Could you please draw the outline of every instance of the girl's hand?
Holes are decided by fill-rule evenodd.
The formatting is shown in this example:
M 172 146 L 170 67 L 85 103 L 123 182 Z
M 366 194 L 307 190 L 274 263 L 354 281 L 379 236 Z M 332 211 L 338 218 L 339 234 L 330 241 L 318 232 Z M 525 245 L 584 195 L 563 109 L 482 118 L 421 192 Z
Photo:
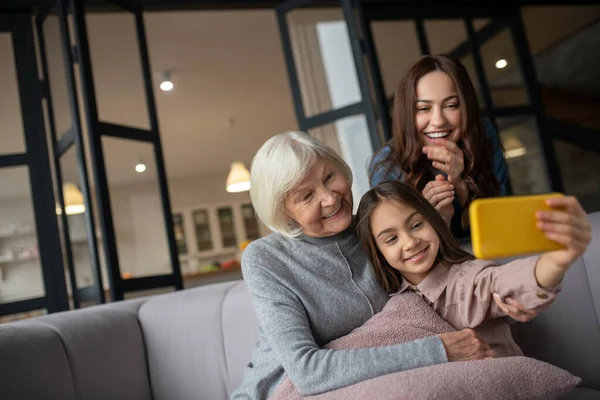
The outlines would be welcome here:
M 494 293 L 493 298 L 500 309 L 513 319 L 520 322 L 527 322 L 535 318 L 538 314 L 537 310 L 533 309 L 527 309 L 519 302 L 507 296 L 503 301 L 498 293 Z
M 554 211 L 540 211 L 536 213 L 537 223 L 537 228 L 544 232 L 547 238 L 565 246 L 565 249 L 548 252 L 544 256 L 548 261 L 553 263 L 559 269 L 566 271 L 573 262 L 584 253 L 591 240 L 591 227 L 587 215 L 576 198 L 572 196 L 551 198 L 546 201 L 546 204 L 551 207 Z
M 455 195 L 453 184 L 450 184 L 441 174 L 436 176 L 435 180 L 427 183 L 422 192 L 423 197 L 431 203 L 441 215 L 449 227 L 450 222 L 454 213 L 454 208 L 453 203 Z
M 425 145 L 422 150 L 424 154 L 426 154 L 428 159 L 433 161 L 432 164 L 433 167 L 444 172 L 448 175 L 448 181 L 453 184 L 459 182 L 464 169 L 464 154 L 457 144 L 451 141 L 444 139 L 437 139 L 435 145 Z

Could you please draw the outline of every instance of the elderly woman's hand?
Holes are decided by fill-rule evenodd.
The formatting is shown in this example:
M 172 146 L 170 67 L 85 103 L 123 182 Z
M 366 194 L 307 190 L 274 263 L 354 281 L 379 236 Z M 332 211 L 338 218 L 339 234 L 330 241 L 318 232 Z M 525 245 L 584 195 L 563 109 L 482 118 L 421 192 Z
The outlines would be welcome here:
M 493 297 L 496 303 L 500 309 L 513 319 L 519 322 L 527 322 L 531 320 L 537 316 L 538 312 L 534 309 L 527 309 L 519 302 L 511 298 L 507 297 L 503 301 L 498 293 L 494 293 Z
M 454 211 L 453 203 L 455 196 L 454 186 L 447 181 L 442 174 L 436 176 L 435 180 L 427 183 L 422 192 L 423 197 L 433 205 L 443 218 L 449 227 Z
M 468 328 L 460 331 L 441 334 L 439 336 L 444 346 L 447 355 L 448 361 L 462 361 L 487 359 L 496 357 L 497 355 L 486 342 L 481 339 L 472 329 Z

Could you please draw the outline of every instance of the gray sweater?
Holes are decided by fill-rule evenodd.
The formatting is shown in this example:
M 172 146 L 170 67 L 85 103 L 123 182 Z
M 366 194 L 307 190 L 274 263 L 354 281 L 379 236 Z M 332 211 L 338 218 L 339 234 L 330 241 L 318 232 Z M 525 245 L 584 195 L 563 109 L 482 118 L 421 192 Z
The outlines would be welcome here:
M 241 385 L 232 395 L 232 399 L 267 399 L 281 381 L 285 371 L 301 394 L 312 395 L 350 385 L 368 379 L 395 372 L 447 362 L 445 350 L 439 337 L 430 337 L 403 344 L 379 348 L 344 350 L 331 350 L 321 349 L 325 344 L 348 333 L 358 327 L 383 308 L 389 297 L 378 285 L 367 258 L 352 227 L 332 237 L 318 238 L 303 236 L 298 239 L 289 239 L 280 234 L 275 233 L 255 241 L 246 248 L 242 256 L 242 271 L 252 297 L 253 304 L 260 326 L 259 339 Z

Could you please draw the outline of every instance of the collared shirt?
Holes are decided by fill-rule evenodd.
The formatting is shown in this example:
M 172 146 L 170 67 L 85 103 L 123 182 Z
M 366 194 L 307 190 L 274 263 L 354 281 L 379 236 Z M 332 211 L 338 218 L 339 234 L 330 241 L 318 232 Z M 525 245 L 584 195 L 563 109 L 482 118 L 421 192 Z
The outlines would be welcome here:
M 560 285 L 554 288 L 544 289 L 539 286 L 535 277 L 535 266 L 539 257 L 530 257 L 501 265 L 485 260 L 473 260 L 450 266 L 436 265 L 418 285 L 413 285 L 404 279 L 398 292 L 393 295 L 412 290 L 424 298 L 438 314 L 457 330 L 472 328 L 501 356 L 515 356 L 523 354 L 512 337 L 509 325 L 501 318 L 507 315 L 497 305 L 493 299 L 493 293 L 498 293 L 502 298 L 509 297 L 519 302 L 528 309 L 536 309 L 548 306 L 553 300 L 561 289 Z

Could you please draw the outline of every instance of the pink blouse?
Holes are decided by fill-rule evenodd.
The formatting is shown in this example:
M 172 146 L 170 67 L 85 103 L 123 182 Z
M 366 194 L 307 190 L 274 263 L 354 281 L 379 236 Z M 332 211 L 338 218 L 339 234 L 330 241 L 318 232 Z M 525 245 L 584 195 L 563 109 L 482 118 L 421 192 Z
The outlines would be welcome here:
M 501 317 L 506 316 L 493 299 L 493 293 L 497 293 L 503 298 L 510 297 L 529 309 L 539 309 L 547 306 L 553 301 L 562 286 L 546 289 L 539 286 L 535 277 L 534 269 L 539 257 L 532 257 L 513 261 L 500 266 L 494 262 L 485 260 L 473 260 L 450 266 L 438 265 L 417 285 L 412 285 L 404 279 L 399 291 L 393 295 L 409 290 L 413 290 L 424 298 L 440 316 L 456 329 L 472 328 L 501 356 L 517 356 L 523 354 L 513 338 L 508 324 Z

